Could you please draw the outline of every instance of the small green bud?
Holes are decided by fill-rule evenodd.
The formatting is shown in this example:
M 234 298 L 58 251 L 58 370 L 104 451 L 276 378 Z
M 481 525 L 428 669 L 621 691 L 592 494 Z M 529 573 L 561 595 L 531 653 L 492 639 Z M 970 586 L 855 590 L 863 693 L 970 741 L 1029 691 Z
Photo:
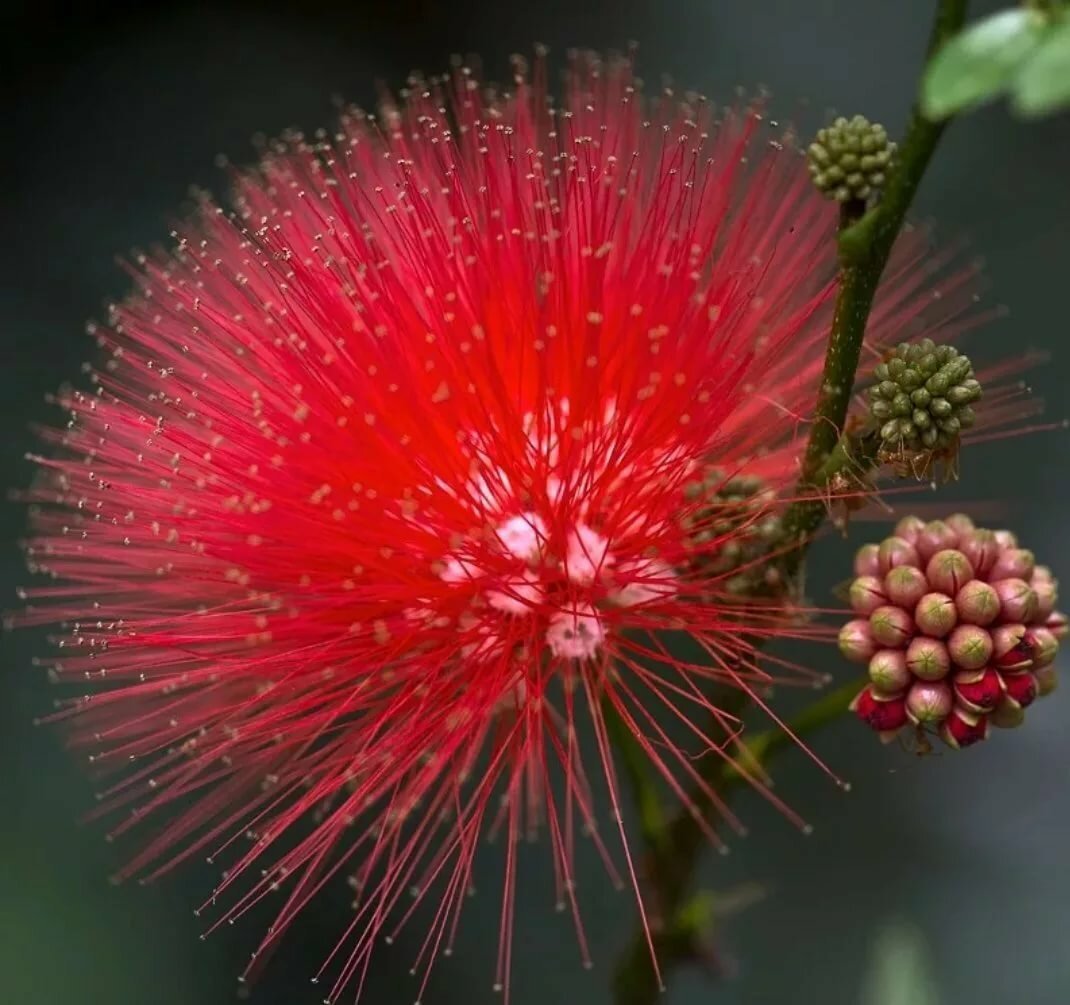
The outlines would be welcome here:
M 841 203 L 867 201 L 884 186 L 897 146 L 890 141 L 883 126 L 870 122 L 863 116 L 857 115 L 850 119 L 841 117 L 819 131 L 807 151 L 809 173 L 816 187 L 827 197 Z
M 736 597 L 749 598 L 783 597 L 789 585 L 779 573 L 777 547 L 783 533 L 778 511 L 773 508 L 775 493 L 759 477 L 744 475 L 729 475 L 712 465 L 704 471 L 701 477 L 685 485 L 683 493 L 686 509 L 683 524 L 688 534 L 692 567 L 719 583 L 719 588 Z
M 874 369 L 874 383 L 868 391 L 871 418 L 878 424 L 882 459 L 891 460 L 914 454 L 954 454 L 961 432 L 974 424 L 975 416 L 972 406 L 982 395 L 981 385 L 976 379 L 969 359 L 950 346 L 936 344 L 929 338 L 915 343 L 902 343 L 894 349 L 888 359 Z

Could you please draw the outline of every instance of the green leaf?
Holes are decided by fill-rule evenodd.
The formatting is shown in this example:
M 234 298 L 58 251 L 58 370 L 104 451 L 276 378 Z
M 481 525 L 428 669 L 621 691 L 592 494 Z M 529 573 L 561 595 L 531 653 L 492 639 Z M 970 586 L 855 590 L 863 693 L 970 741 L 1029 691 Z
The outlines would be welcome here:
M 1015 111 L 1024 116 L 1039 116 L 1055 110 L 1060 106 L 1070 104 L 1070 15 L 1049 30 L 1040 45 L 1031 53 L 1012 84 L 1012 103 Z
M 923 113 L 932 120 L 939 120 L 965 108 L 990 100 L 1005 90 L 1017 70 L 1045 35 L 1048 20 L 1035 10 L 1020 8 L 999 12 L 968 27 L 942 47 L 927 67 L 923 81 L 921 99 Z

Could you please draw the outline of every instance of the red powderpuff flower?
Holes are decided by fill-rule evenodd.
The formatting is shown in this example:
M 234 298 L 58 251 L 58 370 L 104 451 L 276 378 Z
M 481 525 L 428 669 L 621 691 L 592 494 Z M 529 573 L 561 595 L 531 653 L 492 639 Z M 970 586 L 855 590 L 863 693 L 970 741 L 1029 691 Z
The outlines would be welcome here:
M 64 623 L 54 674 L 89 691 L 65 712 L 98 768 L 134 766 L 104 794 L 104 811 L 134 807 L 115 834 L 156 819 L 159 829 L 120 874 L 151 879 L 194 854 L 231 857 L 216 895 L 233 892 L 228 919 L 271 895 L 279 914 L 257 955 L 262 958 L 326 882 L 346 871 L 360 891 L 354 918 L 329 958 L 330 1000 L 364 973 L 374 940 L 393 934 L 423 900 L 433 916 L 418 966 L 451 948 L 480 832 L 500 825 L 509 839 L 497 983 L 508 987 L 517 835 L 539 823 L 547 834 L 561 905 L 570 906 L 583 944 L 573 881 L 574 830 L 588 829 L 608 857 L 595 821 L 593 772 L 581 760 L 576 728 L 588 719 L 613 811 L 619 804 L 602 707 L 608 703 L 682 801 L 703 788 L 693 754 L 729 759 L 739 724 L 707 696 L 715 683 L 753 696 L 774 677 L 813 679 L 795 664 L 761 663 L 754 647 L 765 640 L 812 635 L 783 604 L 747 605 L 727 590 L 716 557 L 738 533 L 695 535 L 711 502 L 687 490 L 714 468 L 764 479 L 774 509 L 795 481 L 804 420 L 820 376 L 835 270 L 836 210 L 811 189 L 803 161 L 787 142 L 766 141 L 760 108 L 715 109 L 699 99 L 642 101 L 628 61 L 575 60 L 560 110 L 548 98 L 542 64 L 510 94 L 487 96 L 466 69 L 435 85 L 418 81 L 377 119 L 351 111 L 331 138 L 286 137 L 236 181 L 235 215 L 206 203 L 170 253 L 140 258 L 132 271 L 140 291 L 91 331 L 108 362 L 89 371 L 93 390 L 61 393 L 69 424 L 48 433 L 29 561 L 57 582 L 29 591 L 28 621 Z M 931 262 L 910 238 L 899 249 L 871 326 L 871 359 L 892 342 L 928 331 L 945 339 L 973 323 L 961 309 L 967 274 L 952 276 L 934 303 Z M 659 632 L 684 627 L 707 654 L 701 665 L 672 654 Z

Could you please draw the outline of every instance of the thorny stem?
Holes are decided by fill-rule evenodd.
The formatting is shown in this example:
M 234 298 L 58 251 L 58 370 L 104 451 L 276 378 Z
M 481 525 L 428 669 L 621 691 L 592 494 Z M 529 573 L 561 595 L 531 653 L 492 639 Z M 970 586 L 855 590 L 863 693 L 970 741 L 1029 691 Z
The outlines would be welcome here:
M 795 578 L 811 540 L 826 516 L 825 493 L 841 474 L 851 486 L 875 463 L 874 436 L 852 432 L 845 426 L 867 323 L 879 282 L 919 185 L 947 122 L 934 123 L 926 118 L 916 104 L 880 202 L 866 211 L 856 203 L 842 209 L 837 243 L 841 267 L 839 285 L 821 383 L 795 501 L 783 516 L 787 574 Z M 685 894 L 705 842 L 700 825 L 685 811 L 666 824 L 657 787 L 640 763 L 639 753 L 623 736 L 621 746 L 627 776 L 637 795 L 647 856 L 647 877 L 654 898 L 655 946 L 663 974 L 679 962 L 702 959 L 705 922 Z M 656 1001 L 660 990 L 651 965 L 646 939 L 639 933 L 620 962 L 613 981 L 616 1005 L 648 1005 Z M 807 708 L 791 727 L 795 736 L 802 737 L 841 716 L 860 686 L 853 681 L 828 693 Z M 969 0 L 938 0 L 925 62 L 964 25 Z M 778 728 L 759 734 L 743 744 L 744 763 L 760 767 L 773 753 L 791 742 L 788 732 Z M 709 756 L 703 763 L 703 775 L 720 796 L 745 780 L 737 771 Z M 694 803 L 707 816 L 712 809 L 708 796 L 695 792 Z

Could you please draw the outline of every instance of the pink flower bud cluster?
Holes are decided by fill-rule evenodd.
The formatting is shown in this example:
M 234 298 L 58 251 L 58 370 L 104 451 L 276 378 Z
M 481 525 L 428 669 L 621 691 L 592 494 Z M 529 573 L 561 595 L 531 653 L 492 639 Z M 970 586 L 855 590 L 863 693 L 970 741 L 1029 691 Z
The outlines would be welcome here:
M 1056 687 L 1054 661 L 1067 627 L 1067 616 L 1055 610 L 1057 584 L 1048 568 L 1035 564 L 1033 553 L 1020 547 L 1013 533 L 978 528 L 963 514 L 927 523 L 916 517 L 905 517 L 882 543 L 863 546 L 857 554 L 849 601 L 856 616 L 839 633 L 840 651 L 850 660 L 867 665 L 870 680 L 851 705 L 858 716 L 888 741 L 905 726 L 937 734 L 955 750 L 987 738 L 990 726 L 1013 727 L 1022 723 L 1026 706 Z

